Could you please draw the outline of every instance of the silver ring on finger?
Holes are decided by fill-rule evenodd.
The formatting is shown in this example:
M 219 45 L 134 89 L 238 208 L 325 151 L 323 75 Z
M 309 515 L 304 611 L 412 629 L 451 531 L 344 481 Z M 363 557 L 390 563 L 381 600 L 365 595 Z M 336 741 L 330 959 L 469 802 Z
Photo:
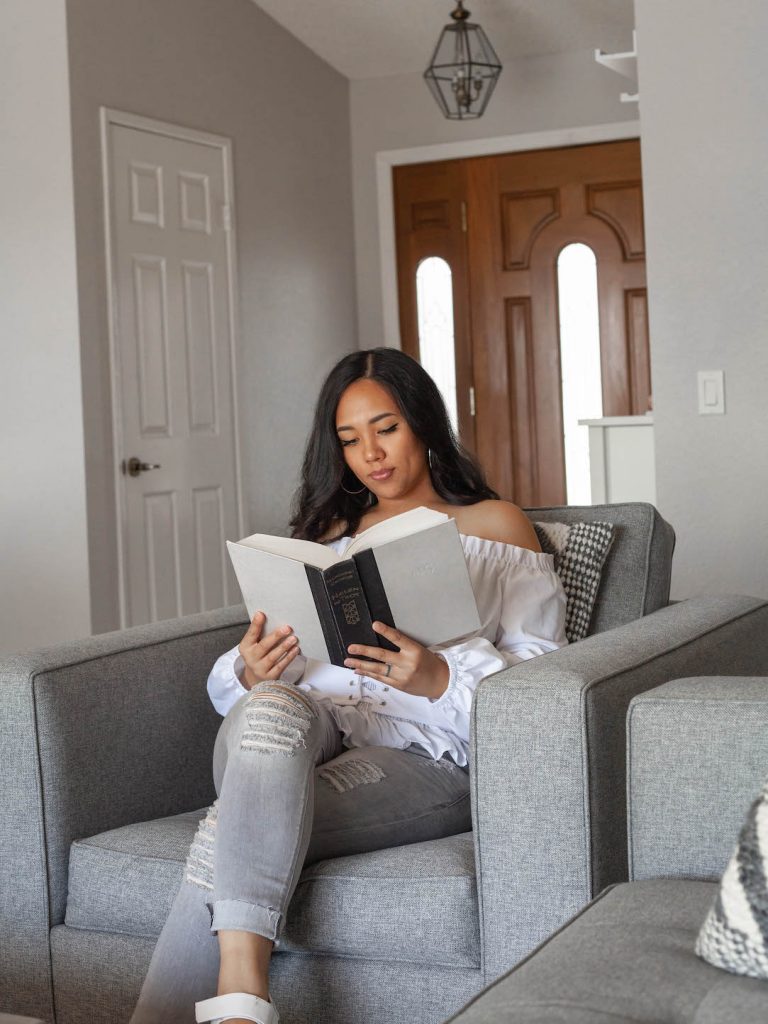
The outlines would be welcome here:
M 385 663 L 386 665 L 386 670 L 385 675 L 388 679 L 389 678 L 391 670 L 391 663 Z

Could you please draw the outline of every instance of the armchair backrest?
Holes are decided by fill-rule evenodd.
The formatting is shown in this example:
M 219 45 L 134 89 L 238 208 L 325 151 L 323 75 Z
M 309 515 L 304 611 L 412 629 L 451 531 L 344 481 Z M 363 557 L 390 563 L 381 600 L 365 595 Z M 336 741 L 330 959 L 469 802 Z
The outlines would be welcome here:
M 531 521 L 572 523 L 587 521 L 612 522 L 615 526 L 614 541 L 605 563 L 589 632 L 595 634 L 625 624 L 666 606 L 669 600 L 672 560 L 675 541 L 674 530 L 660 515 L 653 505 L 639 502 L 587 506 L 568 506 L 524 509 Z

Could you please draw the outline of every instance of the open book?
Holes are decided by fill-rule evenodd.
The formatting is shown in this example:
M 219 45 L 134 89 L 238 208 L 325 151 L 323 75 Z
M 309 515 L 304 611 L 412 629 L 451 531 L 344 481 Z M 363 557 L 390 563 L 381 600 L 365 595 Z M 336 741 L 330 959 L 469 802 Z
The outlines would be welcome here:
M 262 636 L 283 624 L 291 624 L 304 656 L 342 666 L 350 643 L 397 650 L 372 628 L 373 620 L 390 624 L 426 647 L 468 635 L 481 627 L 456 521 L 442 513 L 421 507 L 378 523 L 354 537 L 342 556 L 323 544 L 256 533 L 238 542 L 226 542 L 250 617 L 259 609 L 268 615 Z

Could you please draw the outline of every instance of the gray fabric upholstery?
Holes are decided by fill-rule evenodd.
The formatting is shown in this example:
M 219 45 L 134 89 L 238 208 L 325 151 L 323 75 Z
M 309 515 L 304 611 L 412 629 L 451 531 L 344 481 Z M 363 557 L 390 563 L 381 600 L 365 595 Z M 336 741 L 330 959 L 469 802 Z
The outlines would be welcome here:
M 644 618 L 489 677 L 480 684 L 474 701 L 472 735 L 472 796 L 484 971 L 488 981 L 504 972 L 608 884 L 627 879 L 625 760 L 625 721 L 630 698 L 668 680 L 693 672 L 768 673 L 768 603 L 754 598 L 697 598 L 668 607 Z
M 23 655 L 0 658 L 0 892 L 0 946 L 4 954 L 0 975 L 0 1007 L 54 1020 L 48 930 L 64 918 L 69 847 L 72 840 L 127 823 L 197 807 L 211 799 L 210 754 L 218 723 L 205 694 L 204 680 L 215 658 L 240 638 L 245 611 L 238 607 L 94 637 Z
M 675 537 L 672 527 L 666 523 L 652 505 L 644 503 L 618 503 L 605 505 L 526 509 L 530 520 L 545 522 L 610 522 L 615 524 L 615 540 L 605 562 L 590 629 L 590 633 L 599 633 L 639 618 L 667 605 L 669 598 L 672 559 Z
M 732 1021 L 742 1024 L 763 1024 L 768 1018 L 768 984 L 728 975 L 697 958 L 693 951 L 694 939 L 712 900 L 717 885 L 707 882 L 658 879 L 616 886 L 606 892 L 516 968 L 485 991 L 452 1020 L 457 1024 L 663 1024 L 719 1024 Z
M 476 970 L 443 968 L 427 965 L 385 961 L 276 953 L 271 973 L 272 997 L 286 1024 L 362 1024 L 401 1024 L 410 1020 L 425 1024 L 440 1024 L 482 986 L 481 973 Z M 51 931 L 58 1024 L 112 1024 L 129 1019 L 154 947 L 154 940 L 86 931 L 59 926 Z M 87 978 L 88 1002 L 83 1001 L 83 980 Z
M 471 833 L 443 839 L 316 863 L 303 871 L 291 908 L 281 949 L 477 969 L 480 959 L 473 845 Z M 121 828 L 73 843 L 70 860 L 69 891 L 65 923 L 68 927 L 157 938 L 182 878 L 184 860 L 203 810 Z M 374 887 L 378 898 L 370 900 Z
M 320 862 L 304 870 L 290 908 L 282 949 L 422 965 L 480 969 L 479 924 L 472 834 L 466 834 L 365 854 Z
M 650 691 L 632 701 L 628 718 L 629 754 L 628 762 L 630 878 L 670 877 L 719 878 L 734 848 L 746 812 L 768 776 L 768 678 L 711 677 L 678 679 Z

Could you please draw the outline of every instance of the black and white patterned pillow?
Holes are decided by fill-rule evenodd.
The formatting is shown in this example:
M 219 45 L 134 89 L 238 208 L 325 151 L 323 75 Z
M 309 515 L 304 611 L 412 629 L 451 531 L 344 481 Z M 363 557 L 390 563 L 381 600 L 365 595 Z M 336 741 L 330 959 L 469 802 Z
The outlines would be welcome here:
M 768 782 L 749 809 L 745 823 L 739 835 L 736 848 L 722 877 L 716 899 L 701 928 L 695 944 L 695 953 L 710 964 L 733 973 L 768 980 L 768 830 Z
M 605 522 L 581 522 L 573 524 L 534 522 L 534 527 L 543 551 L 554 556 L 554 565 L 563 585 L 567 601 L 565 630 L 567 639 L 571 644 L 587 635 L 598 590 L 603 566 L 614 537 L 614 524 Z

